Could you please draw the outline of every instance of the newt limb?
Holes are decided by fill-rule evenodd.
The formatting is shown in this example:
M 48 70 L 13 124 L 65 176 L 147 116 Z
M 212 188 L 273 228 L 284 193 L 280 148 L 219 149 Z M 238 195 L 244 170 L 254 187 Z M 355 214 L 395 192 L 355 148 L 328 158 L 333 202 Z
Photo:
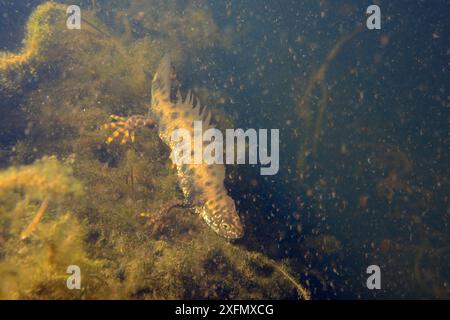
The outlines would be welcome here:
M 122 135 L 121 144 L 125 144 L 129 141 L 134 144 L 135 140 L 135 133 L 136 129 L 143 127 L 154 128 L 156 127 L 156 122 L 152 118 L 145 116 L 138 115 L 134 115 L 129 117 L 124 117 L 112 114 L 111 116 L 112 122 L 104 125 L 105 129 L 115 128 L 116 130 L 106 139 L 106 143 L 110 144 L 111 143 Z

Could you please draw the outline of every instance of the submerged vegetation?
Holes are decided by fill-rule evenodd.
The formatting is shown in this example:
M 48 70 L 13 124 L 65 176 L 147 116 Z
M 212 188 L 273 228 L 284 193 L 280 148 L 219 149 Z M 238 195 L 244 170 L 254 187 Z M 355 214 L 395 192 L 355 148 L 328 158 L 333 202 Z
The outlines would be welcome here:
M 55 53 L 52 49 L 54 47 L 56 39 L 63 39 L 65 16 L 65 6 L 51 2 L 48 2 L 38 7 L 30 17 L 26 25 L 24 44 L 22 48 L 18 53 L 4 52 L 0 52 L 0 92 L 8 93 L 13 90 L 19 90 L 24 81 L 31 82 L 31 79 L 35 78 L 37 71 L 42 64 L 56 58 Z
M 231 244 L 212 233 L 208 228 L 201 228 L 198 220 L 187 212 L 176 212 L 176 215 L 165 217 L 163 221 L 147 221 L 133 212 L 126 212 L 127 208 L 118 201 L 110 204 L 111 212 L 99 212 L 93 201 L 84 202 L 89 208 L 76 205 L 86 198 L 87 189 L 73 176 L 72 168 L 76 166 L 74 158 L 70 158 L 63 162 L 52 157 L 39 160 L 34 164 L 10 169 L 0 173 L 0 211 L 1 215 L 0 238 L 2 242 L 0 253 L 0 299 L 21 298 L 59 299 L 88 298 L 137 298 L 160 299 L 201 298 L 245 298 L 252 299 L 275 298 L 310 298 L 308 293 L 289 273 L 286 265 L 273 261 L 259 253 L 250 252 Z M 69 291 L 66 286 L 66 268 L 74 264 L 81 268 L 83 276 L 83 291 Z M 38 221 L 33 218 L 35 212 L 42 210 L 39 203 L 45 203 L 45 216 Z M 25 237 L 23 230 L 28 230 Z

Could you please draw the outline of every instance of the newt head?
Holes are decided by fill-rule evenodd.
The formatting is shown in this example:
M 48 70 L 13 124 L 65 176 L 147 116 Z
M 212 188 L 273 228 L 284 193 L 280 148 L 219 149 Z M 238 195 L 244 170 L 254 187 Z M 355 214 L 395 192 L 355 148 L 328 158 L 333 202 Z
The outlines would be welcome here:
M 220 199 L 209 201 L 206 204 L 202 209 L 200 214 L 209 226 L 219 235 L 228 239 L 236 239 L 241 238 L 244 234 L 244 228 L 235 206 L 233 199 L 227 195 L 223 195 Z

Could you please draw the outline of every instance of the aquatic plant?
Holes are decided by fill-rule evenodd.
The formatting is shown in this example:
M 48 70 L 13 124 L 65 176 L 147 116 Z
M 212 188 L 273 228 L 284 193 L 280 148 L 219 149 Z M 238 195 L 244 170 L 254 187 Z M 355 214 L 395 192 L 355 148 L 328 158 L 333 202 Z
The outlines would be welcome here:
M 85 253 L 83 240 L 85 231 L 83 227 L 72 214 L 62 212 L 63 203 L 69 199 L 81 196 L 82 192 L 82 186 L 72 175 L 70 166 L 61 162 L 54 157 L 46 157 L 31 165 L 8 169 L 0 173 L 0 238 L 2 242 L 0 249 L 0 276 L 2 280 L 0 284 L 0 299 L 33 298 L 45 297 L 50 298 L 70 298 L 65 283 L 67 266 L 74 264 L 82 266 L 86 271 L 98 264 L 94 261 L 89 259 Z M 35 215 L 34 212 L 36 207 L 40 207 Z
M 194 53 L 216 45 L 224 45 L 221 42 L 221 33 L 210 12 L 204 4 L 200 4 L 193 1 L 186 2 L 182 8 L 173 0 L 168 1 L 155 0 L 146 2 L 140 1 L 132 1 L 128 11 L 130 16 L 145 30 L 149 32 L 153 35 L 162 38 L 177 52 L 183 48 L 189 49 L 189 52 Z M 181 57 L 174 52 L 174 59 Z
M 27 63 L 33 58 L 42 61 L 44 52 L 47 48 L 48 43 L 57 28 L 64 29 L 63 25 L 58 25 L 56 28 L 51 25 L 57 24 L 61 24 L 65 7 L 63 5 L 52 2 L 48 2 L 36 8 L 28 20 L 25 30 L 26 35 L 23 47 L 19 53 L 4 52 L 0 53 L 0 70 L 5 70 L 8 68 L 13 68 L 17 65 Z
M 26 194 L 29 199 L 42 199 L 48 196 L 55 197 L 65 194 L 79 194 L 82 190 L 81 185 L 73 180 L 72 175 L 72 171 L 70 167 L 63 166 L 55 157 L 46 157 L 37 161 L 31 166 L 12 167 L 7 170 L 0 173 L 0 196 L 4 197 L 9 192 L 16 192 L 20 190 Z
M 53 52 L 49 49 L 56 33 L 65 31 L 65 18 L 65 6 L 52 2 L 46 2 L 36 8 L 28 20 L 25 30 L 25 36 L 23 48 L 18 53 L 6 52 L 0 52 L 0 90 L 5 91 L 11 91 L 16 90 L 25 77 L 32 78 L 36 75 L 36 67 L 40 64 L 49 59 Z
M 117 241 L 121 246 L 123 250 L 129 253 L 127 257 L 117 256 L 119 260 L 117 264 L 121 271 L 121 277 L 128 280 L 123 284 L 134 298 L 157 299 L 195 299 L 202 298 L 216 299 L 220 298 L 239 299 L 272 299 L 291 298 L 309 299 L 309 293 L 293 276 L 286 264 L 276 262 L 259 253 L 249 251 L 242 247 L 234 245 L 215 235 L 212 231 L 198 223 L 198 219 L 184 210 L 174 210 L 171 214 L 163 219 L 165 227 L 156 234 L 151 235 L 154 240 L 146 241 L 142 244 L 137 244 L 133 241 L 126 240 L 123 235 Z
M 71 168 L 63 165 L 54 157 L 46 157 L 28 166 L 12 167 L 7 170 L 0 173 L 0 198 L 8 213 L 5 217 L 14 218 L 15 223 L 11 223 L 11 232 L 19 234 L 22 239 L 28 238 L 36 228 L 50 204 L 62 201 L 63 197 L 70 196 L 78 196 L 82 194 L 82 185 L 74 179 L 71 172 Z M 37 203 L 40 207 L 38 213 L 34 216 L 34 209 Z M 28 227 L 23 225 L 24 221 L 28 221 L 27 223 Z M 29 218 L 33 215 L 34 219 Z
M 297 168 L 298 172 L 303 172 L 306 158 L 309 148 L 316 155 L 318 146 L 322 124 L 329 96 L 328 88 L 326 82 L 326 75 L 329 67 L 343 47 L 347 43 L 364 30 L 363 27 L 359 26 L 349 33 L 342 36 L 335 44 L 329 52 L 325 59 L 316 72 L 311 75 L 302 95 L 298 100 L 297 112 L 303 121 L 304 131 L 306 135 L 305 140 L 301 146 L 298 156 Z M 318 114 L 314 126 L 312 123 L 312 113 L 310 109 L 309 102 L 312 93 L 318 84 L 319 85 L 320 91 L 320 98 Z
M 22 86 L 25 78 L 29 83 L 36 80 L 43 69 L 57 70 L 59 65 L 64 63 L 68 56 L 73 56 L 80 53 L 83 48 L 87 47 L 86 43 L 90 44 L 92 49 L 93 43 L 102 43 L 102 45 L 116 50 L 119 54 L 126 55 L 120 42 L 108 33 L 102 30 L 102 25 L 92 12 L 88 11 L 83 12 L 83 32 L 67 29 L 66 24 L 67 15 L 66 10 L 66 5 L 50 1 L 37 6 L 28 19 L 25 29 L 25 35 L 22 48 L 17 52 L 0 52 L 0 92 L 11 96 Z

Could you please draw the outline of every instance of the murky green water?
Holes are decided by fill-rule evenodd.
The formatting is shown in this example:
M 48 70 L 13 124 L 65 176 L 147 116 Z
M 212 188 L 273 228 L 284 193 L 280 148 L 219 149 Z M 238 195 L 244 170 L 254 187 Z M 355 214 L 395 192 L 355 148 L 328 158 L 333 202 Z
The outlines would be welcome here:
M 189 299 L 200 298 L 223 299 L 285 299 L 406 298 L 449 299 L 449 146 L 448 13 L 448 3 L 379 1 L 381 29 L 369 30 L 366 26 L 368 1 L 141 1 L 137 0 L 95 1 L 0 1 L 0 298 L 69 299 Z M 234 204 L 246 231 L 242 238 L 230 241 L 220 236 L 193 209 L 177 208 L 160 215 L 160 209 L 175 201 L 186 201 L 180 177 L 170 161 L 170 149 L 160 138 L 157 130 L 163 130 L 159 116 L 150 112 L 152 79 L 165 53 L 170 55 L 173 67 L 172 86 L 180 89 L 184 98 L 189 89 L 211 111 L 214 125 L 217 129 L 279 130 L 279 170 L 273 175 L 261 175 L 261 164 L 226 164 L 225 187 Z M 136 127 L 133 140 L 123 131 L 114 133 L 122 120 L 109 115 L 124 117 L 139 115 L 155 119 L 160 128 Z M 67 7 L 76 3 L 81 10 L 80 29 L 69 29 Z M 82 275 L 80 289 L 67 287 L 68 266 L 77 266 Z M 366 268 L 378 265 L 381 278 L 380 289 L 369 289 L 366 283 L 379 285 Z M 207 187 L 205 201 L 218 196 Z

